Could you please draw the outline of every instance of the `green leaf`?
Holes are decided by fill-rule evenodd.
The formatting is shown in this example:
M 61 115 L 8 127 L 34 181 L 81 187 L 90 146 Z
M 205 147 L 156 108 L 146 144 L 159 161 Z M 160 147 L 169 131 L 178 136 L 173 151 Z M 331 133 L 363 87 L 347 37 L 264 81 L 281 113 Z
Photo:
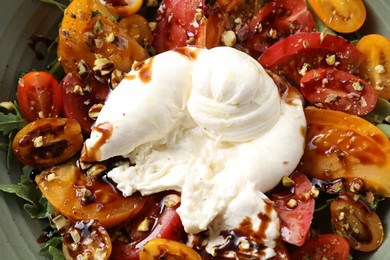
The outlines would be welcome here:
M 376 106 L 373 111 L 362 117 L 364 118 L 372 123 L 383 123 L 384 119 L 390 115 L 390 102 L 384 99 L 380 98 L 379 97 Z
M 377 126 L 390 140 L 390 125 L 386 124 L 378 124 Z

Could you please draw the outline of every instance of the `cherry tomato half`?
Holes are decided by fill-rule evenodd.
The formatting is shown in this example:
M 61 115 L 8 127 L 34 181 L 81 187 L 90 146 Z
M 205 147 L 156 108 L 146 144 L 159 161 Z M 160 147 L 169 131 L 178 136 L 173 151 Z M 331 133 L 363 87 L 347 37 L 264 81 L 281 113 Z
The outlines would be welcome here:
M 334 234 L 322 234 L 307 241 L 304 245 L 293 252 L 292 256 L 292 260 L 299 260 L 308 259 L 317 260 L 328 259 L 347 260 L 350 251 L 350 247 L 348 241 L 340 235 Z
M 39 119 L 28 124 L 17 133 L 12 143 L 12 148 L 16 157 L 23 163 L 37 168 L 41 168 L 56 165 L 65 161 L 75 155 L 81 148 L 83 141 L 80 125 L 76 121 L 65 118 L 46 118 L 42 119 Z
M 304 154 L 299 165 L 301 171 L 310 176 L 321 180 L 330 181 L 342 178 L 348 181 L 357 178 L 361 179 L 364 183 L 364 188 L 376 194 L 390 198 L 390 143 L 388 137 L 377 127 L 360 117 L 352 115 L 339 111 L 319 109 L 314 107 L 308 107 L 304 109 L 307 122 L 307 134 Z
M 313 216 L 315 203 L 313 198 L 311 196 L 312 185 L 305 175 L 299 172 L 295 172 L 291 177 L 295 184 L 294 188 L 285 192 L 274 194 L 271 195 L 271 199 L 275 202 L 274 206 L 276 211 L 277 211 L 281 222 L 281 235 L 283 240 L 291 244 L 300 246 L 303 245 L 309 233 L 311 223 Z
M 381 97 L 389 101 L 390 97 L 390 40 L 382 35 L 374 34 L 363 36 L 359 41 L 356 46 L 358 50 L 365 54 L 366 59 L 361 65 L 359 71 L 360 77 L 376 87 L 376 88 L 379 93 L 380 97 Z
M 112 247 L 110 237 L 107 231 L 95 220 L 80 220 L 68 229 L 64 235 L 63 246 L 62 246 L 64 255 L 67 260 L 76 259 L 97 259 L 104 260 L 108 259 L 111 253 Z
M 345 193 L 338 196 L 330 205 L 332 224 L 335 230 L 345 237 L 349 242 L 350 246 L 356 250 L 364 252 L 369 252 L 377 249 L 382 244 L 384 237 L 384 232 L 381 220 L 374 210 L 373 210 L 360 198 L 356 201 L 353 194 Z
M 146 243 L 143 249 L 140 254 L 140 260 L 154 260 L 161 259 L 161 257 L 170 259 L 171 258 L 175 259 L 198 260 L 202 260 L 201 256 L 193 249 L 182 243 L 172 240 L 165 239 L 161 238 L 154 238 Z
M 263 52 L 276 42 L 286 37 L 299 32 L 311 32 L 314 27 L 314 20 L 312 15 L 308 10 L 305 0 L 275 0 L 265 4 L 249 23 L 249 32 L 248 47 L 259 52 Z
M 373 86 L 361 79 L 347 72 L 346 72 L 332 68 L 321 68 L 319 69 L 311 70 L 304 75 L 300 81 L 300 88 L 303 95 L 314 105 L 320 108 L 324 108 L 342 111 L 348 113 L 356 115 L 365 115 L 372 111 L 375 107 L 378 99 L 378 94 Z
M 110 13 L 116 14 L 120 16 L 128 16 L 135 13 L 141 8 L 143 1 L 144 0 L 125 0 L 121 1 L 113 0 L 99 0 L 107 9 Z
M 309 3 L 315 13 L 324 24 L 330 28 L 337 32 L 344 33 L 351 33 L 356 31 L 364 24 L 366 17 L 366 9 L 362 0 L 340 0 L 336 1 L 322 0 L 309 0 Z
M 62 108 L 62 98 L 59 84 L 55 77 L 47 72 L 39 71 L 34 71 L 26 74 L 18 80 L 17 94 L 21 112 L 24 117 L 30 122 L 40 118 L 58 117 Z
M 35 181 L 43 194 L 53 207 L 60 213 L 72 221 L 96 219 L 103 227 L 107 228 L 116 226 L 122 223 L 126 220 L 134 216 L 142 209 L 145 204 L 146 200 L 139 195 L 134 195 L 126 198 L 116 191 L 114 187 L 108 183 L 99 179 L 92 181 L 87 179 L 82 171 L 78 169 L 75 162 L 72 161 L 56 166 L 47 169 L 36 176 Z
M 273 71 L 284 78 L 289 80 L 299 86 L 301 77 L 308 71 L 312 69 L 331 67 L 354 74 L 359 66 L 364 61 L 364 55 L 353 45 L 348 41 L 340 37 L 331 35 L 325 35 L 322 33 L 300 33 L 288 37 L 272 45 L 267 51 L 262 54 L 258 60 L 264 67 Z

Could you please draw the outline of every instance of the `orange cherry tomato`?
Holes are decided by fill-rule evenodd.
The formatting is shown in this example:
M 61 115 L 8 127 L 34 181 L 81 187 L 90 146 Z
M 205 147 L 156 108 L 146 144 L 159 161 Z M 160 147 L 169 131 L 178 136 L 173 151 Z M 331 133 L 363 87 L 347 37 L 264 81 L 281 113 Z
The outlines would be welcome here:
M 350 246 L 356 250 L 363 252 L 369 252 L 377 249 L 382 244 L 384 237 L 384 232 L 381 220 L 374 210 L 371 209 L 361 198 L 356 201 L 352 194 L 345 193 L 340 195 L 331 203 L 330 207 L 332 224 L 334 228 L 338 232 L 349 241 Z
M 86 178 L 82 171 L 78 169 L 75 162 L 68 162 L 61 165 L 52 167 L 42 172 L 36 176 L 35 181 L 43 194 L 53 207 L 60 213 L 72 221 L 95 219 L 104 227 L 107 228 L 116 226 L 136 214 L 143 208 L 145 201 L 140 195 L 134 195 L 126 198 L 116 191 L 114 187 L 100 179 L 91 181 Z
M 145 49 L 141 46 L 119 26 L 115 19 L 107 11 L 98 0 L 73 0 L 65 11 L 59 32 L 58 55 L 60 61 L 66 73 L 78 71 L 92 70 L 96 67 L 102 66 L 102 64 L 95 64 L 98 58 L 102 61 L 105 59 L 113 63 L 114 67 L 122 71 L 129 71 L 134 60 L 140 61 L 146 59 L 148 55 Z M 79 65 L 83 65 L 81 69 Z M 92 14 L 97 13 L 97 15 Z
M 140 260 L 148 260 L 169 259 L 177 259 L 196 260 L 200 260 L 202 259 L 198 253 L 193 249 L 182 243 L 176 241 L 160 238 L 154 238 L 146 243 L 143 249 L 140 254 Z
M 40 118 L 56 117 L 60 114 L 62 106 L 62 101 L 59 83 L 53 75 L 47 72 L 41 71 L 34 71 L 26 74 L 18 80 L 17 94 L 21 112 L 24 117 L 30 122 Z
M 116 14 L 120 16 L 128 16 L 137 12 L 141 7 L 143 3 L 143 0 L 100 0 L 101 3 L 107 8 L 110 13 Z
M 357 31 L 361 27 L 365 21 L 366 17 L 366 9 L 364 4 L 362 0 L 340 0 L 336 1 L 322 0 L 309 0 L 309 3 L 315 13 L 319 18 L 322 22 L 330 28 L 337 32 L 344 33 L 349 33 Z
M 375 194 L 381 195 L 386 197 L 390 197 L 390 142 L 386 135 L 377 127 L 362 118 L 339 111 L 320 109 L 312 107 L 306 107 L 305 112 L 307 123 L 307 134 L 305 150 L 299 168 L 306 174 L 315 178 L 327 181 L 343 178 L 348 181 L 357 178 L 361 179 L 364 183 L 364 187 Z
M 83 138 L 80 125 L 75 120 L 64 118 L 45 118 L 43 119 L 39 119 L 28 124 L 17 133 L 12 143 L 12 148 L 15 155 L 22 163 L 38 168 L 41 168 L 56 165 L 65 161 L 75 155 L 81 148 L 83 142 Z
M 379 96 L 387 100 L 390 99 L 390 40 L 382 35 L 374 34 L 363 36 L 359 41 L 356 46 L 358 50 L 365 54 L 366 60 L 360 66 L 359 73 L 360 77 L 376 87 L 377 91 L 379 92 Z
M 112 250 L 112 246 L 110 237 L 107 231 L 95 220 L 77 221 L 74 225 L 67 230 L 64 236 L 63 245 L 62 247 L 64 255 L 67 260 L 74 259 L 99 259 L 104 260 L 109 259 Z

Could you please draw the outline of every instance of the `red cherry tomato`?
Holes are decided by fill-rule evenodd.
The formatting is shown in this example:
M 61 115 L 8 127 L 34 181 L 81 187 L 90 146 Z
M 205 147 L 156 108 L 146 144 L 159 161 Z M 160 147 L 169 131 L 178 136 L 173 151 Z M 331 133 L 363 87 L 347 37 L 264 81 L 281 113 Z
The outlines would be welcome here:
M 53 75 L 47 72 L 39 71 L 34 71 L 26 74 L 21 78 L 19 79 L 18 83 L 17 94 L 21 112 L 26 119 L 31 122 L 40 118 L 58 117 L 61 111 L 62 105 L 62 101 L 60 87 L 58 82 Z
M 163 201 L 169 196 L 178 196 L 173 194 L 167 195 L 163 198 L 162 198 L 161 194 L 150 196 L 151 200 L 146 204 L 150 207 L 139 213 L 137 217 L 131 221 L 127 227 L 127 235 L 130 239 L 130 243 L 125 243 L 117 241 L 113 241 L 113 251 L 110 258 L 114 260 L 117 259 L 130 259 L 139 260 L 139 255 L 145 244 L 149 241 L 155 238 L 163 238 L 176 241 L 179 241 L 183 238 L 184 230 L 179 216 L 176 212 L 177 205 L 171 207 L 165 206 Z M 140 227 L 145 225 L 144 221 L 150 221 L 148 224 L 151 229 L 140 230 Z
M 84 133 L 88 134 L 91 130 L 91 127 L 94 122 L 94 120 L 90 117 L 88 113 L 91 107 L 96 104 L 103 104 L 109 92 L 109 88 L 107 84 L 102 84 L 93 79 L 86 82 L 81 81 L 74 73 L 68 73 L 65 77 L 61 82 L 61 88 L 63 100 L 63 111 L 65 116 L 69 118 L 73 119 L 79 122 Z
M 303 245 L 309 233 L 311 223 L 313 216 L 315 203 L 313 198 L 311 196 L 312 185 L 305 175 L 299 172 L 295 172 L 291 177 L 295 184 L 294 188 L 285 192 L 271 195 L 271 199 L 275 202 L 274 206 L 276 211 L 277 211 L 281 222 L 281 235 L 283 240 L 291 244 L 300 246 Z
M 252 19 L 249 24 L 249 32 L 248 47 L 259 52 L 263 52 L 276 42 L 286 37 L 299 32 L 309 32 L 313 30 L 314 26 L 314 20 L 312 15 L 308 10 L 306 2 L 303 0 L 274 0 L 263 6 L 260 10 Z
M 330 67 L 345 71 L 354 74 L 361 63 L 364 59 L 364 55 L 356 47 L 346 40 L 340 37 L 331 35 L 325 35 L 322 33 L 300 33 L 288 37 L 276 43 L 263 53 L 258 60 L 264 67 L 275 72 L 284 78 L 289 80 L 298 86 L 301 78 L 307 71 L 313 69 Z
M 336 234 L 323 234 L 313 238 L 307 241 L 304 245 L 293 252 L 292 256 L 292 260 L 313 259 L 313 260 L 328 259 L 347 260 L 349 254 L 350 248 L 349 244 L 347 240 L 341 236 Z
M 205 23 L 201 22 L 203 15 L 203 9 L 205 5 L 205 0 L 163 0 L 157 14 L 157 28 L 153 31 L 154 39 L 153 45 L 157 53 L 159 53 L 178 47 L 182 47 L 190 44 L 194 45 L 196 42 Z
M 373 86 L 361 79 L 347 72 L 331 68 L 322 68 L 307 72 L 302 78 L 300 82 L 300 88 L 303 95 L 313 104 L 318 107 L 336 110 L 356 115 L 365 115 L 372 111 L 375 107 L 379 95 Z

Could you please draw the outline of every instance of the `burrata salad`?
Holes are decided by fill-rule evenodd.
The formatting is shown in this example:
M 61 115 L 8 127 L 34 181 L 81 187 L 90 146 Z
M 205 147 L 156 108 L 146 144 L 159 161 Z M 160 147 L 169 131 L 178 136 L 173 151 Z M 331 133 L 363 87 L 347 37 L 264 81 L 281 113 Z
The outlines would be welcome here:
M 20 184 L 0 184 L 0 190 L 16 194 L 27 201 L 26 211 L 34 218 L 47 218 L 48 227 L 39 238 L 47 252 L 57 259 L 346 259 L 358 254 L 368 254 L 380 247 L 384 239 L 384 228 L 376 209 L 380 201 L 390 196 L 390 104 L 390 40 L 378 34 L 361 36 L 357 33 L 366 19 L 366 8 L 361 0 L 330 2 L 315 0 L 230 1 L 180 0 L 144 1 L 75 0 L 65 4 L 48 0 L 64 11 L 55 45 L 58 56 L 48 71 L 30 71 L 19 78 L 17 90 L 17 101 L 0 103 L 7 111 L 2 114 L 7 120 L 0 130 L 9 136 L 9 156 L 15 156 L 24 166 Z

